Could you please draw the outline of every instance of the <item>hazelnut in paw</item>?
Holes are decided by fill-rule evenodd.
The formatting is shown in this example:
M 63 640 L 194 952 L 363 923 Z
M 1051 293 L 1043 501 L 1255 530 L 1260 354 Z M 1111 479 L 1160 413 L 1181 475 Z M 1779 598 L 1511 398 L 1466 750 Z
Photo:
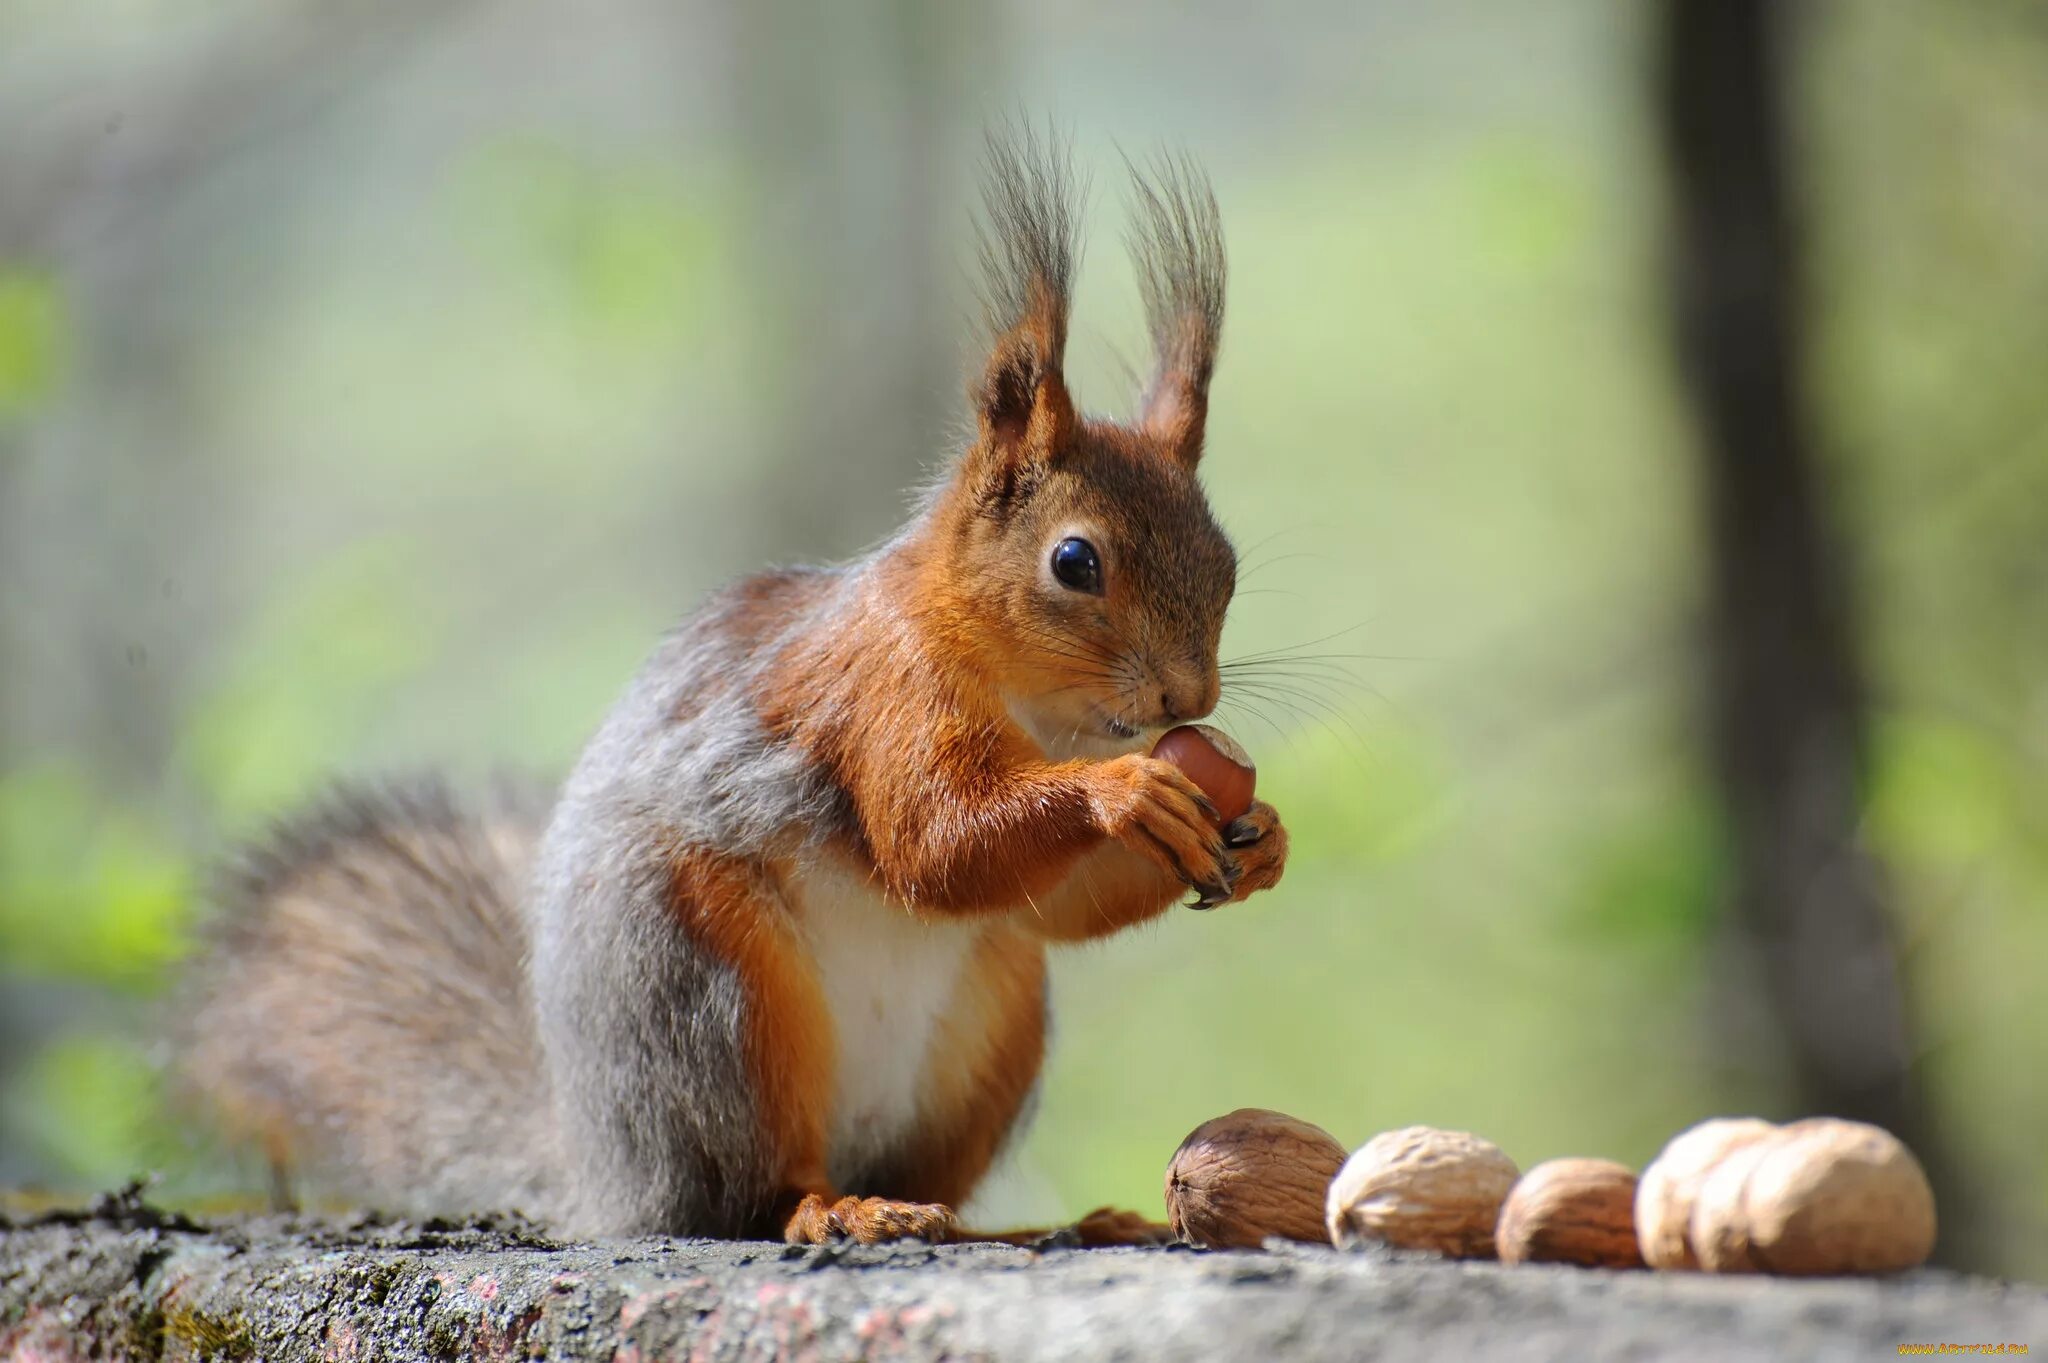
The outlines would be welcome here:
M 1240 744 L 1221 730 L 1207 724 L 1188 724 L 1169 730 L 1154 744 L 1153 755 L 1184 770 L 1214 803 L 1219 824 L 1232 822 L 1244 814 L 1252 805 L 1256 775 L 1255 765 Z
M 1196 890 L 1203 899 L 1221 903 L 1229 898 L 1239 875 L 1236 859 L 1226 847 L 1216 806 L 1190 776 L 1172 763 L 1148 756 L 1128 755 L 1099 764 L 1094 770 L 1093 813 L 1102 831 Z
M 1249 755 L 1233 738 L 1211 725 L 1183 725 L 1167 732 L 1154 747 L 1154 756 L 1182 768 L 1212 801 L 1228 853 L 1236 861 L 1240 875 L 1224 896 L 1203 892 L 1189 907 L 1206 910 L 1225 902 L 1235 902 L 1277 883 L 1284 868 L 1288 840 L 1274 808 L 1254 799 L 1256 767 Z

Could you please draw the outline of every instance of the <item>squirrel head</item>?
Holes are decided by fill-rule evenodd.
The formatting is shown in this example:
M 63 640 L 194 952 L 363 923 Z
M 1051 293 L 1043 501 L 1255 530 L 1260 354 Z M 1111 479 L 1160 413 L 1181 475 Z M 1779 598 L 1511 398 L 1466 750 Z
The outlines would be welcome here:
M 989 140 L 982 253 L 992 350 L 970 392 L 977 432 L 935 505 L 941 560 L 953 617 L 1014 718 L 1048 753 L 1099 755 L 1138 749 L 1159 730 L 1209 714 L 1219 699 L 1218 644 L 1236 578 L 1236 557 L 1198 482 L 1208 391 L 1221 325 L 1225 268 L 1218 209 L 1202 175 L 1185 159 L 1165 158 L 1131 172 L 1135 187 L 1132 241 L 1153 344 L 1153 371 L 1134 421 L 1121 423 L 1078 415 L 1061 373 L 1075 253 L 1075 194 L 1065 146 L 1014 129 Z

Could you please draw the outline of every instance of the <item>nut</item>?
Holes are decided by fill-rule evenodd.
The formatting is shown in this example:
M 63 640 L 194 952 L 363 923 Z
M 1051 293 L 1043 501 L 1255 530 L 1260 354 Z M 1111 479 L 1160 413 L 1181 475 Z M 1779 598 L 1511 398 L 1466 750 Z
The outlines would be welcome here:
M 1404 1248 L 1431 1250 L 1459 1258 L 1492 1258 L 1495 1252 L 1494 1231 L 1501 1205 L 1517 1178 L 1518 1168 L 1493 1144 L 1469 1133 L 1414 1126 L 1380 1134 L 1352 1154 L 1329 1187 L 1327 1222 L 1331 1242 L 1341 1247 L 1366 1239 Z
M 1778 1126 L 1757 1118 L 1718 1118 L 1699 1123 L 1674 1137 L 1642 1174 L 1635 1197 L 1634 1220 L 1643 1260 L 1652 1268 L 1697 1270 L 1700 1266 L 1689 1237 L 1690 1224 L 1700 1187 L 1715 1164 L 1736 1149 L 1777 1134 Z
M 1611 1268 L 1642 1268 L 1644 1261 L 1638 1246 L 1634 1218 L 1637 1177 L 1622 1164 L 1600 1159 L 1566 1158 L 1541 1163 L 1520 1178 L 1501 1207 L 1495 1237 L 1498 1256 L 1503 1263 L 1552 1262 Z
M 1921 1167 L 1904 1145 L 1884 1130 L 1861 1123 L 1824 1118 L 1795 1122 L 1722 1158 L 1701 1185 L 1689 1227 L 1700 1266 L 1715 1272 L 1766 1272 L 1794 1275 L 1894 1272 L 1925 1262 L 1937 1233 L 1934 1198 Z
M 1256 768 L 1242 747 L 1221 730 L 1209 725 L 1191 724 L 1170 729 L 1155 745 L 1152 755 L 1179 767 L 1207 795 L 1216 808 L 1221 824 L 1228 824 L 1248 811 L 1253 801 Z
M 1321 1128 L 1274 1111 L 1246 1107 L 1200 1125 L 1184 1140 L 1167 1167 L 1165 1190 L 1169 1222 L 1174 1232 L 1189 1243 L 1208 1248 L 1258 1248 L 1268 1236 L 1321 1243 L 1325 1192 L 1346 1155 L 1342 1146 Z
M 1869 1124 L 1826 1118 L 1794 1123 L 1768 1144 L 1744 1185 L 1742 1199 L 1752 1257 L 1770 1273 L 1800 1275 L 1894 1272 L 1914 1267 L 1926 1260 L 1937 1238 L 1934 1194 L 1918 1161 L 1894 1135 Z
M 1782 1130 L 1732 1149 L 1711 1167 L 1699 1185 L 1686 1235 L 1700 1268 L 1714 1273 L 1747 1273 L 1763 1271 L 1751 1251 L 1748 1221 L 1744 1205 L 1744 1189 L 1751 1173 L 1782 1134 Z

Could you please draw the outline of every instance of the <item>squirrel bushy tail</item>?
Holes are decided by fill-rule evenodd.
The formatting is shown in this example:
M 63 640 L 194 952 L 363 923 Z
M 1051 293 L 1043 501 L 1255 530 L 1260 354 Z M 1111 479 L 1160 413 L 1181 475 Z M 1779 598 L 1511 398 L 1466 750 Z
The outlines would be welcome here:
M 503 790 L 465 810 L 435 781 L 399 788 L 341 790 L 277 828 L 224 877 L 212 939 L 188 983 L 183 1075 L 210 1098 L 234 1135 L 261 1145 L 281 1169 L 311 1164 L 351 1195 L 407 1210 L 542 1209 L 552 1157 L 549 1110 L 524 963 L 527 936 L 520 904 L 547 813 L 543 802 Z

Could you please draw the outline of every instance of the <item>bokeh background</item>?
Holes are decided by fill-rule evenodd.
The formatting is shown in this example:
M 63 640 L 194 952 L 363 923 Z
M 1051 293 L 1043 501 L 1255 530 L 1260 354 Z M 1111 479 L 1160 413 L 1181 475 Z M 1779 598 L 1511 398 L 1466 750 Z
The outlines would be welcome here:
M 0 1183 L 67 1198 L 155 1169 L 161 1197 L 206 1202 L 261 1187 L 260 1171 L 200 1142 L 164 1107 L 158 1005 L 205 906 L 208 862 L 333 777 L 419 768 L 560 774 L 657 634 L 713 583 L 773 562 L 842 556 L 881 537 L 959 429 L 975 338 L 966 271 L 979 130 L 1016 108 L 1062 120 L 1095 184 L 1069 372 L 1088 406 L 1125 409 L 1144 334 L 1121 247 L 1121 149 L 1185 146 L 1214 176 L 1234 271 L 1205 477 L 1249 564 L 1224 651 L 1290 650 L 1291 671 L 1229 713 L 1295 836 L 1286 884 L 1247 906 L 1162 923 L 1062 961 L 1041 1113 L 983 1210 L 1023 1220 L 1114 1202 L 1157 1209 L 1164 1161 L 1189 1127 L 1241 1104 L 1310 1117 L 1348 1143 L 1417 1120 L 1486 1132 L 1525 1164 L 1571 1152 L 1646 1161 L 1673 1130 L 1711 1113 L 1855 1110 L 1906 1126 L 1942 1185 L 1950 1261 L 2048 1277 L 2048 137 L 2048 11 L 2025 0 L 1785 4 L 1771 33 L 1685 36 L 1699 3 L 1348 0 L 1282 5 L 952 0 L 558 3 L 0 1 Z M 1743 44 L 1768 45 L 1775 82 L 1742 78 Z M 1677 336 L 1703 335 L 1704 363 L 1680 365 Z

